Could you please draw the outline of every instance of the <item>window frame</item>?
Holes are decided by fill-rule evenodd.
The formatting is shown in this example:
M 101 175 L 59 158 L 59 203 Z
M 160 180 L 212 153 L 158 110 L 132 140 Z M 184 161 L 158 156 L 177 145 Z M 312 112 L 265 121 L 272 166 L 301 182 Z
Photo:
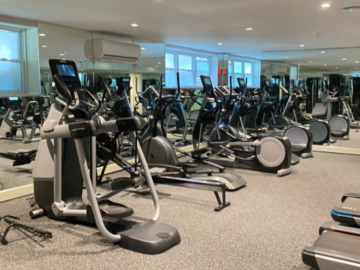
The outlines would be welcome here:
M 0 93 L 7 93 L 16 95 L 21 94 L 26 94 L 28 89 L 27 90 L 26 63 L 25 65 L 26 57 L 26 37 L 24 34 L 26 30 L 25 29 L 9 27 L 9 26 L 0 25 L 0 30 L 16 33 L 18 34 L 18 52 L 19 54 L 18 59 L 14 59 L 0 58 L 0 62 L 20 63 L 21 75 L 21 89 L 19 90 L 6 90 L 0 91 Z
M 192 74 L 192 85 L 188 86 L 183 86 L 186 88 L 195 88 L 202 87 L 201 85 L 197 85 L 197 70 L 198 66 L 196 58 L 198 57 L 202 58 L 206 58 L 209 65 L 209 71 L 208 69 L 209 76 L 211 73 L 212 64 L 211 61 L 211 55 L 205 54 L 199 52 L 195 52 L 183 50 L 179 50 L 171 48 L 166 48 L 165 55 L 166 58 L 166 54 L 173 54 L 174 56 L 174 68 L 167 68 L 165 65 L 165 72 L 166 74 L 166 70 L 178 72 L 180 73 L 183 72 L 191 72 Z M 186 56 L 190 56 L 192 59 L 192 70 L 188 70 L 180 69 L 179 66 L 179 56 L 181 55 Z M 171 86 L 165 85 L 168 87 L 173 87 L 175 86 Z M 165 77 L 165 82 L 166 80 L 166 75 Z
M 246 77 L 251 76 L 252 76 L 252 85 L 249 85 L 249 87 L 258 87 L 260 86 L 255 86 L 253 85 L 259 84 L 260 78 L 260 73 L 257 75 L 259 76 L 258 81 L 256 77 L 257 74 L 256 67 L 258 64 L 261 69 L 261 61 L 259 60 L 251 59 L 236 57 L 229 57 L 228 61 L 230 62 L 231 60 L 232 69 L 232 73 L 228 72 L 228 79 L 229 81 L 231 75 L 232 77 L 232 82 L 233 86 L 237 86 L 237 82 L 235 78 L 238 78 L 240 74 L 240 78 L 246 79 Z M 235 62 L 241 63 L 241 73 L 235 73 Z M 251 64 L 251 73 L 246 73 L 245 67 L 245 63 L 247 64 Z M 229 67 L 228 70 L 229 72 Z

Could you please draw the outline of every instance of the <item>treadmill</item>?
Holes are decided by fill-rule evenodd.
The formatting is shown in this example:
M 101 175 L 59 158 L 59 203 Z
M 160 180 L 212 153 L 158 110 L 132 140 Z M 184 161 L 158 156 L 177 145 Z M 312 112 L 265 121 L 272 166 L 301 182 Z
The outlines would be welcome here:
M 360 227 L 360 194 L 358 193 L 346 193 L 342 198 L 342 203 L 340 207 L 334 207 L 331 212 L 331 215 L 334 220 L 344 224 L 347 224 L 351 226 Z
M 342 269 L 351 270 L 360 269 L 360 229 L 358 228 L 348 227 L 340 225 L 336 225 L 326 224 L 320 228 L 320 236 L 313 246 L 305 247 L 302 252 L 302 259 L 305 264 L 317 269 L 336 270 Z

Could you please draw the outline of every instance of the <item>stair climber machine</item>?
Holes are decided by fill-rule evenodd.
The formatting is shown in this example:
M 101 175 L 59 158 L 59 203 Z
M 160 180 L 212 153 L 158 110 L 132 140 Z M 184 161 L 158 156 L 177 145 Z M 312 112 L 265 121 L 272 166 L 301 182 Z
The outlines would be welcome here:
M 278 90 L 283 92 L 282 98 L 280 100 L 275 90 L 269 86 L 268 86 L 262 98 L 262 101 L 259 107 L 258 114 L 256 118 L 256 123 L 257 127 L 260 127 L 260 132 L 265 127 L 266 133 L 272 135 L 284 136 L 288 138 L 292 146 L 292 164 L 296 164 L 300 161 L 298 156 L 305 158 L 312 157 L 312 134 L 310 128 L 293 121 L 291 119 L 280 113 L 280 107 L 287 102 L 288 96 L 288 91 L 280 85 Z M 265 118 L 266 116 L 270 117 L 268 124 L 265 124 Z
M 172 149 L 173 145 L 162 142 L 167 140 L 156 135 L 156 128 L 153 133 L 152 126 L 146 125 L 143 137 L 147 145 L 160 147 L 149 154 L 148 149 L 143 147 L 144 154 L 147 161 L 155 184 L 160 184 L 191 188 L 206 190 L 214 192 L 218 205 L 214 210 L 219 211 L 230 205 L 226 200 L 226 194 L 227 184 L 226 179 L 221 182 L 222 178 L 211 172 L 213 171 L 199 172 L 191 172 L 189 169 L 197 166 L 193 164 L 182 164 L 178 161 L 173 149 L 163 152 L 163 149 Z M 97 136 L 97 157 L 105 161 L 105 164 L 98 180 L 98 184 L 102 183 L 103 176 L 109 161 L 115 163 L 129 174 L 131 179 L 139 179 L 140 173 L 137 169 L 137 150 L 135 147 L 135 164 L 132 164 L 121 156 L 118 151 L 119 147 L 117 139 L 121 132 L 116 132 L 111 135 L 104 133 Z M 103 79 L 99 76 L 99 82 L 107 95 L 104 104 L 111 100 L 111 94 L 110 90 Z M 117 187 L 123 185 L 123 178 L 111 180 L 112 186 Z M 157 115 L 153 114 L 150 121 L 152 123 L 156 119 Z M 142 187 L 147 188 L 147 183 L 140 183 L 137 181 Z M 149 142 L 148 138 L 145 134 L 152 134 Z M 139 137 L 134 134 L 135 140 L 138 140 Z M 101 115 L 101 110 L 98 110 L 97 115 Z M 163 143 L 157 146 L 156 142 Z M 172 97 L 167 96 L 169 101 Z M 222 197 L 219 196 L 219 191 L 222 195 Z M 159 98 L 157 103 L 161 102 Z M 151 130 L 147 133 L 146 130 Z
M 138 152 L 141 162 L 141 170 L 149 188 L 155 208 L 155 213 L 152 219 L 142 223 L 136 223 L 122 219 L 133 215 L 133 210 L 120 203 L 116 203 L 108 199 L 110 197 L 125 189 L 114 190 L 107 194 L 100 197 L 96 196 L 96 135 L 111 132 L 126 132 L 135 131 L 141 128 L 140 120 L 136 117 L 132 117 L 103 122 L 91 120 L 88 111 L 81 108 L 91 107 L 95 110 L 98 106 L 98 102 L 87 89 L 81 88 L 79 76 L 75 62 L 49 59 L 49 63 L 56 86 L 61 96 L 57 97 L 40 132 L 42 139 L 39 146 L 33 170 L 34 186 L 34 194 L 36 202 L 43 211 L 31 211 L 32 216 L 42 212 L 51 218 L 66 221 L 95 224 L 104 238 L 115 243 L 119 243 L 121 247 L 134 251 L 147 254 L 156 254 L 161 253 L 180 243 L 180 237 L 178 231 L 174 228 L 158 221 L 160 216 L 160 208 L 159 199 L 146 161 L 139 145 Z M 88 205 L 82 200 L 84 183 L 87 191 Z M 136 180 L 127 182 L 129 187 L 138 185 Z
M 141 144 L 149 166 L 153 166 L 166 168 L 168 172 L 177 171 L 180 169 L 186 173 L 191 178 L 197 179 L 198 182 L 210 182 L 224 185 L 227 190 L 232 191 L 240 189 L 246 185 L 246 181 L 240 176 L 230 173 L 224 172 L 224 167 L 197 156 L 198 153 L 188 152 L 182 150 L 174 146 L 166 137 L 166 133 L 164 130 L 164 121 L 167 108 L 172 102 L 181 102 L 176 95 L 169 95 L 167 91 L 160 86 L 159 96 L 152 114 L 149 119 L 149 123 L 143 131 Z M 200 171 L 195 163 L 206 165 L 219 170 L 219 172 L 214 172 L 211 170 Z M 184 157 L 191 157 L 192 159 L 188 162 L 179 162 L 176 152 L 180 153 Z M 178 90 L 180 89 L 179 74 L 177 72 Z M 160 124 L 162 132 L 160 135 L 159 131 L 156 127 Z
M 307 100 L 308 93 L 307 93 L 306 89 L 298 87 L 293 86 L 292 82 L 292 89 L 293 91 L 289 93 L 289 99 L 285 109 L 283 113 L 285 115 L 291 119 L 303 125 L 309 125 L 311 131 L 313 135 L 313 143 L 319 145 L 324 145 L 328 146 L 332 143 L 336 143 L 336 139 L 331 138 L 331 130 L 328 121 L 326 120 L 315 119 L 308 116 L 305 112 L 300 109 L 300 105 L 302 102 Z
M 203 142 L 206 146 L 206 149 L 212 153 L 208 156 L 209 160 L 220 165 L 227 167 L 234 167 L 276 173 L 280 176 L 287 175 L 292 171 L 291 162 L 291 143 L 287 137 L 266 135 L 253 137 L 248 141 L 246 134 L 241 135 L 237 130 L 229 125 L 229 117 L 230 111 L 226 110 L 231 106 L 232 99 L 233 101 L 231 79 L 230 80 L 230 87 L 231 91 L 226 100 L 220 89 L 213 87 L 210 76 L 200 76 L 203 86 L 204 98 L 200 110 L 199 116 L 195 125 L 193 133 L 193 145 L 195 150 L 204 150 L 200 147 Z M 216 115 L 221 108 L 221 119 L 211 133 L 210 137 L 206 138 L 203 133 L 204 130 L 208 124 L 216 119 Z M 210 106 L 207 104 L 215 104 Z
M 316 119 L 324 119 L 328 120 L 331 131 L 331 135 L 335 137 L 340 137 L 344 140 L 348 140 L 350 131 L 350 119 L 345 115 L 337 114 L 332 116 L 332 103 L 342 102 L 340 97 L 336 97 L 337 93 L 336 91 L 331 91 L 328 85 L 326 80 L 324 80 L 324 87 L 321 96 L 321 103 L 316 103 L 313 109 L 312 116 Z

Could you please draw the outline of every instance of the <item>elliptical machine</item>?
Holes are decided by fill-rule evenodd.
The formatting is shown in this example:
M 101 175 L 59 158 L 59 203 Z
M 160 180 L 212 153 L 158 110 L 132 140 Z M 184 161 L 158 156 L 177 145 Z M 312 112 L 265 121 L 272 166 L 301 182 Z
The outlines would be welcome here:
M 291 164 L 291 144 L 288 138 L 279 136 L 272 136 L 268 135 L 252 137 L 250 141 L 244 133 L 242 137 L 239 132 L 228 124 L 231 102 L 233 98 L 232 93 L 232 86 L 230 78 L 230 93 L 226 101 L 220 90 L 213 87 L 210 77 L 202 75 L 200 76 L 203 86 L 203 90 L 204 96 L 199 115 L 193 130 L 193 143 L 194 149 L 200 149 L 201 143 L 205 143 L 208 149 L 213 153 L 209 158 L 210 161 L 217 163 L 226 167 L 233 167 L 263 171 L 276 173 L 281 176 L 291 173 L 292 169 Z M 221 111 L 221 118 L 219 122 L 212 131 L 209 139 L 204 136 L 204 131 L 208 124 L 216 119 L 216 115 L 224 103 L 224 107 Z M 246 98 L 241 100 L 244 102 Z M 209 104 L 215 104 L 215 106 Z
M 316 103 L 313 109 L 312 116 L 316 119 L 327 119 L 331 130 L 331 135 L 335 137 L 342 137 L 343 140 L 348 140 L 350 131 L 350 121 L 348 117 L 344 115 L 338 114 L 332 116 L 332 103 L 341 101 L 337 96 L 336 98 L 337 91 L 330 91 L 328 84 L 326 80 L 324 80 L 324 87 L 321 96 L 321 103 Z
M 227 190 L 238 190 L 246 185 L 246 181 L 240 176 L 230 173 L 225 173 L 223 167 L 206 159 L 197 158 L 192 154 L 177 148 L 165 137 L 164 123 L 167 107 L 174 102 L 180 102 L 177 96 L 171 95 L 160 85 L 159 95 L 154 109 L 152 114 L 149 118 L 149 121 L 142 133 L 141 145 L 148 163 L 153 166 L 168 168 L 170 171 L 176 169 L 175 167 L 179 167 L 187 173 L 190 177 L 201 181 L 206 180 L 223 183 L 225 184 Z M 190 168 L 196 167 L 195 162 L 211 166 L 218 169 L 221 172 L 215 173 L 211 171 L 201 172 L 193 171 L 189 171 Z M 179 161 L 176 152 L 180 153 L 184 156 L 189 156 L 194 158 L 191 163 L 189 162 L 183 163 Z M 180 90 L 179 72 L 177 73 L 178 90 Z M 159 133 L 158 124 L 160 124 L 161 135 Z M 179 96 L 180 91 L 178 91 Z
M 319 145 L 323 145 L 328 146 L 332 143 L 336 143 L 336 139 L 331 138 L 331 130 L 328 121 L 326 120 L 315 119 L 308 116 L 305 112 L 300 109 L 301 102 L 307 100 L 308 93 L 305 89 L 298 87 L 291 86 L 293 91 L 290 95 L 288 102 L 283 114 L 287 116 L 291 119 L 303 125 L 309 125 L 313 136 L 313 143 Z
M 177 101 L 170 103 L 168 107 L 166 112 L 167 116 L 166 122 L 166 127 L 160 128 L 165 132 L 160 135 L 167 137 L 167 134 L 173 132 L 177 130 L 183 129 L 182 135 L 182 139 L 178 139 L 172 142 L 177 147 L 181 146 L 185 146 L 191 144 L 187 139 L 187 136 L 189 128 L 189 124 L 185 114 L 182 101 L 181 101 L 179 89 L 167 89 L 167 94 L 172 94 L 177 91 L 178 92 L 176 96 Z M 157 105 L 155 100 L 159 98 L 160 94 L 160 86 L 150 85 L 141 95 L 146 98 L 148 103 L 153 109 Z M 175 123 L 175 127 L 169 127 L 170 122 L 171 118 Z
M 158 164 L 148 163 L 154 184 L 162 184 L 188 188 L 200 189 L 214 192 L 218 205 L 214 210 L 218 212 L 230 205 L 226 200 L 226 185 L 213 176 L 212 171 L 206 172 L 190 172 L 190 168 L 197 166 L 192 164 L 186 166 L 178 167 L 179 163 L 174 166 L 161 163 Z M 120 167 L 129 174 L 129 178 L 125 178 L 110 179 L 111 183 L 112 189 L 118 189 L 130 182 L 135 182 L 144 188 L 148 187 L 141 174 L 137 160 L 137 148 L 134 149 L 135 159 L 135 163 L 132 164 L 120 155 L 118 138 L 121 133 L 115 132 L 111 134 L 104 133 L 97 136 L 97 157 L 105 162 L 100 176 L 97 180 L 98 184 L 102 183 L 102 180 L 109 161 L 111 161 Z M 99 77 L 100 86 L 104 91 L 102 102 L 102 106 L 98 110 L 93 118 L 94 121 L 102 121 L 101 114 L 111 100 L 112 95 L 109 87 L 105 82 L 103 78 Z M 130 87 L 130 77 L 122 77 L 122 86 L 127 89 Z M 132 135 L 134 139 L 134 146 L 139 137 L 134 131 Z M 133 117 L 132 111 L 130 109 L 130 116 Z M 161 152 L 161 148 L 158 150 Z M 221 192 L 221 198 L 219 194 Z
M 282 92 L 281 100 L 275 90 L 268 86 L 264 95 L 260 106 L 256 120 L 257 125 L 262 128 L 264 125 L 264 120 L 267 113 L 270 117 L 267 128 L 267 133 L 274 135 L 280 135 L 288 137 L 291 143 L 293 153 L 304 158 L 312 157 L 313 155 L 312 151 L 313 137 L 311 130 L 308 126 L 304 126 L 292 120 L 283 113 L 280 113 L 280 108 L 286 104 L 286 106 L 288 105 L 289 91 L 279 84 L 279 91 L 283 91 Z M 271 92 L 273 96 L 267 96 Z
M 122 219 L 133 214 L 133 210 L 125 205 L 111 201 L 108 198 L 129 187 L 136 186 L 137 181 L 129 181 L 126 186 L 99 197 L 96 196 L 96 135 L 109 132 L 129 132 L 141 129 L 141 124 L 139 119 L 135 117 L 106 121 L 92 121 L 86 108 L 90 106 L 94 108 L 98 108 L 98 102 L 88 90 L 81 88 L 78 71 L 75 62 L 49 59 L 49 63 L 54 80 L 61 97 L 57 97 L 40 132 L 42 139 L 39 146 L 33 170 L 34 186 L 34 194 L 36 202 L 48 217 L 65 221 L 86 222 L 96 225 L 102 235 L 111 242 L 119 242 L 120 246 L 130 250 L 147 254 L 159 254 L 180 243 L 180 236 L 176 229 L 159 221 L 160 211 L 159 199 L 145 158 L 138 142 L 138 151 L 142 166 L 143 173 L 149 187 L 155 207 L 155 213 L 152 219 L 145 222 L 136 224 Z M 86 188 L 89 204 L 85 204 L 82 198 L 84 182 Z M 88 160 L 90 161 L 90 171 L 89 173 Z

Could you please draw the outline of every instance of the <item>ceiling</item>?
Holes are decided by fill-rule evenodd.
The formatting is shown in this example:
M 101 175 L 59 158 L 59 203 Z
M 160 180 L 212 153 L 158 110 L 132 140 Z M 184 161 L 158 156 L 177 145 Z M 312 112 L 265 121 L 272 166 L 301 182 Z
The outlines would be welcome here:
M 100 2 L 92 0 L 62 1 L 34 0 L 0 0 L 1 14 L 78 28 L 109 33 L 116 33 L 156 42 L 160 42 L 207 51 L 229 53 L 252 57 L 267 60 L 285 61 L 294 64 L 300 63 L 305 66 L 316 68 L 324 67 L 331 68 L 341 65 L 357 67 L 356 61 L 360 61 L 360 38 L 358 27 L 360 19 L 358 11 L 352 13 L 341 11 L 344 7 L 360 5 L 358 0 L 229 0 L 225 1 L 203 0 L 133 0 L 129 1 L 109 0 Z M 320 7 L 325 1 L 332 6 L 328 8 Z M 139 27 L 130 27 L 131 23 L 137 23 Z M 245 31 L 246 27 L 252 27 L 254 31 Z M 326 54 L 321 54 L 321 50 L 326 50 Z M 314 33 L 320 34 L 317 38 Z M 344 63 L 343 58 L 348 58 Z M 303 48 L 298 46 L 304 44 Z M 223 45 L 219 46 L 220 41 Z

